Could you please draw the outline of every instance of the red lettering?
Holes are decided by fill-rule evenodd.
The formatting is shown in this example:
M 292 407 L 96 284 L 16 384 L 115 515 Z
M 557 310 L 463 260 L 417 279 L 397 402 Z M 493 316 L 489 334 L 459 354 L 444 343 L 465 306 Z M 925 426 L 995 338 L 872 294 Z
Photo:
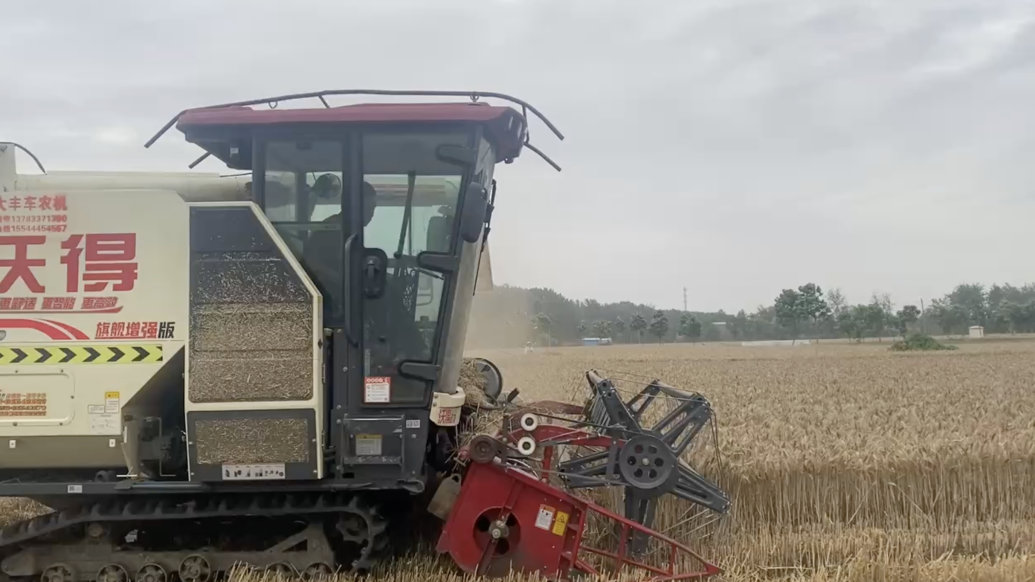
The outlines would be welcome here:
M 83 310 L 93 310 L 110 309 L 117 306 L 118 298 L 116 297 L 84 297 L 81 308 Z
M 98 292 L 107 290 L 109 283 L 113 283 L 111 291 L 129 291 L 133 289 L 137 278 L 138 264 L 134 261 L 136 254 L 136 233 L 127 234 L 98 234 L 72 235 L 62 242 L 61 246 L 66 252 L 60 262 L 66 265 L 66 292 L 78 292 L 80 277 L 80 263 L 82 258 L 85 264 L 82 275 L 83 287 L 86 292 Z M 82 244 L 85 237 L 85 245 Z
M 60 260 L 60 263 L 66 265 L 66 291 L 71 293 L 78 292 L 79 288 L 80 258 L 84 250 L 79 248 L 83 235 L 72 235 L 61 243 L 62 250 L 67 251 Z
M 74 309 L 75 303 L 75 297 L 45 297 L 43 300 L 43 310 L 49 311 L 68 310 Z
M 144 322 L 142 326 L 143 328 L 143 332 L 142 337 L 145 339 L 156 339 L 158 334 L 158 322 L 153 321 L 149 322 Z
M 17 297 L 13 298 L 5 297 L 0 299 L 0 311 L 31 311 L 35 310 L 37 302 L 37 298 L 33 297 Z
M 26 311 L 35 310 L 37 299 L 36 297 L 20 297 L 14 298 L 13 305 L 13 309 Z
M 37 205 L 37 197 L 33 196 L 26 196 L 24 203 L 25 209 L 31 211 L 36 209 Z
M 111 337 L 116 338 L 122 338 L 126 337 L 126 322 L 115 322 L 111 324 Z
M 57 194 L 54 198 L 54 210 L 59 211 L 66 211 L 69 209 L 67 208 L 66 195 L 64 194 Z
M 137 338 L 141 337 L 141 322 L 130 322 L 128 325 L 127 336 L 133 338 Z
M 39 202 L 40 204 L 40 210 L 48 210 L 48 211 L 52 209 L 52 203 L 53 199 L 50 195 L 45 195 L 40 198 Z
M 7 273 L 0 281 L 0 293 L 7 293 L 19 279 L 23 280 L 31 293 L 45 293 L 45 287 L 39 283 L 32 271 L 32 267 L 45 267 L 46 259 L 28 259 L 28 250 L 30 245 L 41 245 L 46 243 L 46 236 L 10 236 L 8 237 L 0 237 L 0 246 L 9 245 L 14 246 L 14 259 L 0 259 L 0 267 L 8 267 Z
M 20 197 L 14 196 L 7 199 L 8 205 L 11 211 L 16 211 L 20 209 L 22 205 L 22 201 Z
M 4 197 L 0 196 L 0 211 L 7 211 L 7 206 L 6 208 Z
M 96 325 L 95 339 L 101 339 L 110 337 L 110 330 L 111 326 L 110 323 L 105 322 L 101 322 Z

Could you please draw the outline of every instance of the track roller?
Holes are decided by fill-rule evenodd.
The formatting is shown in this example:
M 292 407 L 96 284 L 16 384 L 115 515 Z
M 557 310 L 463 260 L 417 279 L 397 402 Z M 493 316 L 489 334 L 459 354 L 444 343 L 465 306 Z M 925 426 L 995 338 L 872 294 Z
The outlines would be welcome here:
M 211 567 L 208 561 L 202 555 L 194 554 L 183 559 L 179 566 L 178 571 L 181 582 L 207 582 L 211 577 Z
M 168 575 L 166 571 L 161 565 L 152 563 L 140 567 L 135 576 L 135 582 L 168 582 Z
M 329 565 L 324 563 L 314 563 L 303 570 L 301 574 L 302 579 L 308 582 L 324 579 L 332 575 L 334 572 L 333 568 Z
M 96 573 L 96 582 L 129 582 L 129 575 L 125 568 L 118 564 L 112 563 L 104 566 Z
M 77 575 L 76 571 L 69 565 L 64 563 L 56 563 L 47 567 L 43 572 L 41 576 L 41 582 L 75 582 Z
M 281 577 L 293 577 L 297 575 L 297 573 L 291 565 L 283 562 L 279 562 L 268 565 L 265 569 L 265 573 L 269 575 Z

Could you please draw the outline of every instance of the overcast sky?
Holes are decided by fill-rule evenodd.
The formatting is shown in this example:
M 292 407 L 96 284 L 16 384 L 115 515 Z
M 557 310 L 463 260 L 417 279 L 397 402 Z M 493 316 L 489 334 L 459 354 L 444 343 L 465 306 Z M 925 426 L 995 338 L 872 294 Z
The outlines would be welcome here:
M 551 287 L 571 297 L 648 302 L 660 307 L 679 307 L 686 285 L 691 309 L 735 311 L 771 301 L 783 288 L 813 281 L 824 287 L 840 286 L 851 301 L 866 301 L 873 291 L 890 292 L 898 305 L 938 297 L 959 281 L 1023 283 L 1034 280 L 1035 154 L 1035 3 L 1029 0 L 734 0 L 608 1 L 518 0 L 436 1 L 178 0 L 173 2 L 8 0 L 0 18 L 0 137 L 28 145 L 50 169 L 181 170 L 200 153 L 174 133 L 148 151 L 141 144 L 180 108 L 282 93 L 330 88 L 471 89 L 512 93 L 538 106 L 568 137 L 560 143 L 533 120 L 531 137 L 565 169 L 558 174 L 528 151 L 512 166 L 500 167 L 498 209 L 491 238 L 496 282 Z M 204 163 L 198 170 L 221 171 L 219 163 Z

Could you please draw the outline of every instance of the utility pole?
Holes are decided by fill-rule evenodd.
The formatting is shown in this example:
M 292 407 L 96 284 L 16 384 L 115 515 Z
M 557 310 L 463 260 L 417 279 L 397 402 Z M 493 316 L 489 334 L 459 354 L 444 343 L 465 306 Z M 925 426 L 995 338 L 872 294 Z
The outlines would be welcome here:
M 684 313 L 688 311 L 687 294 L 687 289 L 684 285 L 683 292 Z
M 922 333 L 927 334 L 927 330 L 926 311 L 923 298 L 921 298 L 921 313 L 920 317 L 922 329 Z

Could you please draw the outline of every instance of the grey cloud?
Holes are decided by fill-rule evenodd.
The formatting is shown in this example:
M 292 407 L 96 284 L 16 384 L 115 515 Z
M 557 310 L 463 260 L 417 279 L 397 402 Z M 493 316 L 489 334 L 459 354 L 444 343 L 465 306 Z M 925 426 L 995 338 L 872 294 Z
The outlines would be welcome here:
M 501 197 L 493 244 L 496 277 L 517 284 L 552 286 L 569 295 L 607 300 L 632 299 L 676 307 L 686 284 L 696 308 L 733 310 L 769 301 L 781 288 L 811 280 L 841 287 L 856 301 L 879 289 L 906 298 L 932 297 L 962 279 L 1024 282 L 1032 273 L 1009 255 L 1021 252 L 1028 240 L 1023 222 L 1033 209 L 1035 23 L 1031 4 L 1004 0 L 915 0 L 651 1 L 333 2 L 260 0 L 216 3 L 193 0 L 157 5 L 137 2 L 23 2 L 7 8 L 0 29 L 0 54 L 15 55 L 4 74 L 19 81 L 0 87 L 0 136 L 25 142 L 56 168 L 181 169 L 198 154 L 172 134 L 149 152 L 140 146 L 168 117 L 185 107 L 300 90 L 346 86 L 476 88 L 516 93 L 541 107 L 569 136 L 563 143 L 553 142 L 541 126 L 533 125 L 534 139 L 566 168 L 557 176 L 529 151 L 517 165 L 500 169 Z

